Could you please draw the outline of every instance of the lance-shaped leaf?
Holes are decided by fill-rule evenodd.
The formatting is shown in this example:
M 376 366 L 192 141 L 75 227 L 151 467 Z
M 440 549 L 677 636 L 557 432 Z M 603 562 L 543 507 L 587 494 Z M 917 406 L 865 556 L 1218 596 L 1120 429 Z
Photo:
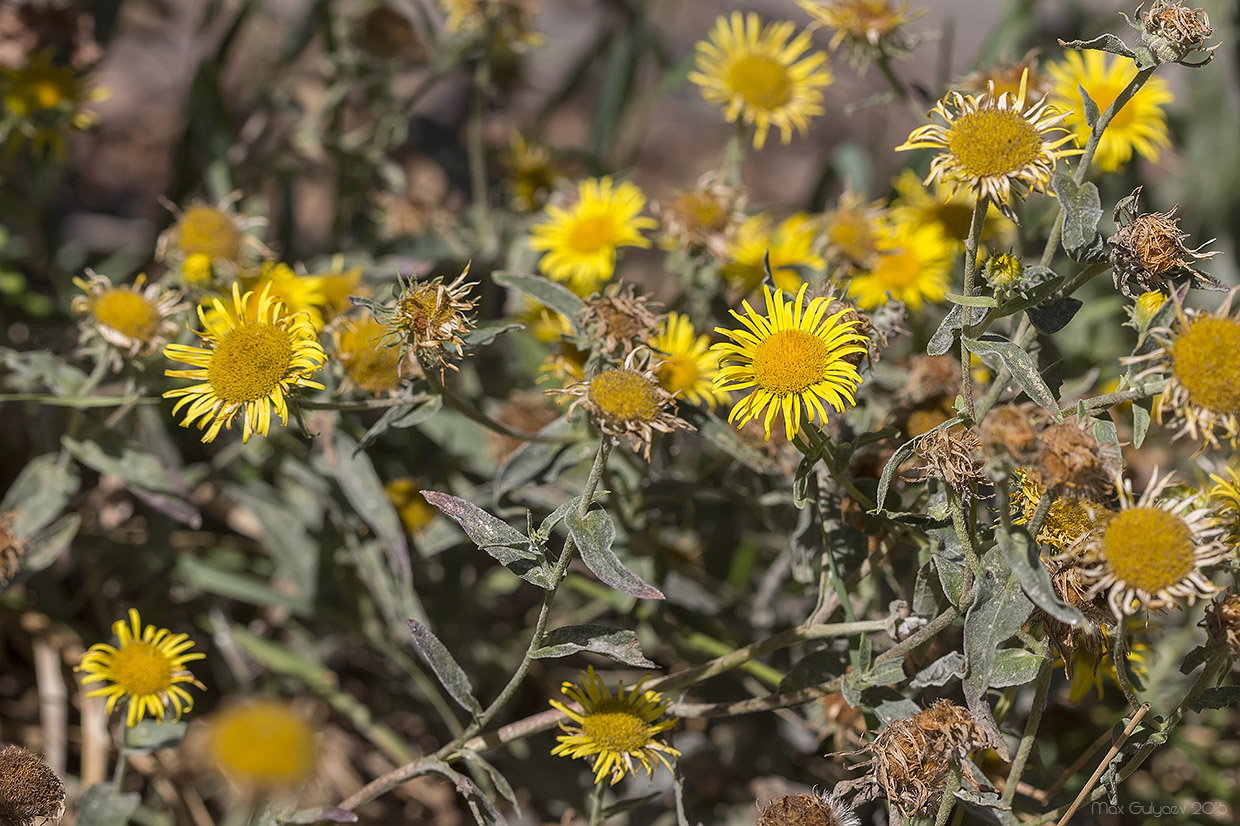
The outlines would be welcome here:
M 475 716 L 482 714 L 482 708 L 472 693 L 472 685 L 466 673 L 456 661 L 443 643 L 425 626 L 415 620 L 409 620 L 408 625 L 416 648 L 421 657 L 430 667 L 449 694 L 456 702 Z
M 1091 263 L 1105 260 L 1107 256 L 1105 243 L 1097 228 L 1103 213 L 1098 188 L 1090 181 L 1078 187 L 1069 173 L 1061 170 L 1052 178 L 1051 189 L 1059 198 L 1064 214 L 1062 241 L 1065 250 L 1071 258 L 1079 263 Z
M 584 302 L 564 286 L 537 275 L 519 273 L 508 271 L 497 271 L 492 276 L 495 283 L 517 290 L 549 308 L 567 317 L 572 327 L 574 333 L 579 332 L 578 323 L 578 316 L 584 308 Z
M 465 760 L 473 764 L 486 773 L 497 791 L 514 809 L 519 818 L 521 814 L 521 807 L 518 799 L 511 785 L 504 775 L 499 772 L 496 768 L 475 751 L 464 749 L 460 753 Z
M 1219 686 L 1206 689 L 1193 701 L 1188 706 L 1194 711 L 1201 711 L 1207 709 L 1218 709 L 1232 707 L 1240 705 L 1240 686 Z
M 645 658 L 641 650 L 637 637 L 634 632 L 596 624 L 582 624 L 554 629 L 546 634 L 541 647 L 530 653 L 530 657 L 538 659 L 563 657 L 583 651 L 599 654 L 621 663 L 642 668 L 656 668 L 657 664 Z
M 1058 41 L 1061 47 L 1079 50 L 1100 50 L 1130 58 L 1135 58 L 1136 54 L 1122 39 L 1113 34 L 1108 33 L 1089 40 Z
M 121 793 L 108 782 L 94 785 L 87 789 L 80 800 L 76 823 L 80 826 L 126 826 L 140 805 L 142 797 L 138 792 Z
M 1025 596 L 1016 577 L 1009 568 L 1002 550 L 994 547 L 982 557 L 977 575 L 976 596 L 965 618 L 963 640 L 966 668 L 963 684 L 965 698 L 970 709 L 989 733 L 993 746 L 1003 759 L 1009 759 L 1009 749 L 998 729 L 985 695 L 990 687 L 1000 646 L 1020 629 L 1032 611 L 1033 605 Z
M 327 470 L 336 480 L 349 503 L 374 531 L 385 551 L 392 570 L 402 581 L 412 582 L 412 572 L 406 535 L 398 514 L 390 499 L 384 493 L 383 484 L 369 457 L 344 431 L 337 430 L 330 448 L 321 450 L 320 459 Z
M 434 491 L 423 491 L 422 494 L 427 501 L 459 524 L 473 542 L 480 548 L 489 552 L 491 548 L 502 547 L 510 549 L 517 557 L 532 560 L 538 559 L 538 554 L 532 550 L 529 538 L 504 522 L 466 500 L 445 493 Z
M 85 465 L 102 473 L 108 473 L 119 477 L 133 495 L 156 510 L 193 528 L 200 528 L 202 520 L 198 509 L 189 499 L 190 491 L 176 469 L 166 467 L 158 457 L 135 442 L 110 437 L 105 445 L 92 441 L 78 441 L 66 435 L 61 441 L 72 455 Z
M 19 537 L 31 537 L 53 522 L 80 486 L 80 478 L 76 464 L 67 461 L 62 468 L 58 453 L 48 453 L 31 460 L 18 476 L 0 502 L 0 513 L 16 511 L 11 530 Z
M 1039 655 L 1022 648 L 1009 648 L 997 651 L 991 678 L 991 687 L 998 688 L 1028 684 L 1035 679 L 1045 660 Z
M 1021 389 L 1033 400 L 1052 414 L 1056 421 L 1062 420 L 1057 401 L 1039 372 L 1036 364 L 1030 355 L 1014 342 L 988 339 L 965 339 L 964 344 L 969 351 L 981 357 L 992 356 L 997 357 L 1008 370 Z
M 606 510 L 592 510 L 582 517 L 575 510 L 568 513 L 564 519 L 571 535 L 582 555 L 582 559 L 601 581 L 617 590 L 643 599 L 664 599 L 664 594 L 623 565 L 612 549 L 615 537 L 615 525 Z
M 358 444 L 356 450 L 364 450 L 390 429 L 403 429 L 417 426 L 429 420 L 443 408 L 442 396 L 434 395 L 423 399 L 390 407 L 368 430 Z
M 1009 566 L 1027 597 L 1047 614 L 1066 625 L 1077 627 L 1085 624 L 1085 618 L 1078 609 L 1065 603 L 1055 594 L 1048 570 L 1040 561 L 1036 545 L 1022 528 L 1016 528 L 1010 535 L 1000 527 L 996 529 L 996 539 L 1005 556 Z

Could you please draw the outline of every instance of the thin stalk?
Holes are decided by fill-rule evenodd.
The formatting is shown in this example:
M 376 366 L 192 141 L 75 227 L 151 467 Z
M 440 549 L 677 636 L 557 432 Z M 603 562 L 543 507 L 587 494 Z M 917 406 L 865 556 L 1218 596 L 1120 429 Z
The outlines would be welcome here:
M 976 274 L 977 252 L 989 202 L 987 196 L 979 195 L 975 204 L 971 220 L 969 232 L 965 242 L 966 253 L 965 260 L 963 295 L 967 297 L 972 295 Z M 965 339 L 971 335 L 972 329 L 968 323 L 969 315 L 969 308 L 965 307 L 962 316 L 964 320 L 960 335 L 961 384 L 965 410 L 971 420 L 974 414 L 973 387 L 970 354 L 965 344 Z
M 1111 761 L 1119 752 L 1123 745 L 1150 708 L 1148 703 L 1140 706 L 1120 736 L 1108 751 L 1075 800 L 1059 821 L 1057 826 L 1064 826 L 1086 800 Z
M 1036 679 L 1032 704 L 1023 734 L 1009 771 L 1001 799 L 1005 805 L 1010 806 L 1015 796 L 1018 785 L 1025 768 L 1039 729 L 1051 683 L 1052 671 L 1052 664 L 1043 643 L 1043 660 Z
M 467 126 L 467 158 L 474 212 L 476 219 L 478 235 L 485 258 L 492 258 L 496 251 L 494 228 L 490 213 L 487 162 L 484 142 L 487 96 L 491 81 L 491 65 L 485 54 L 476 65 L 473 79 L 472 100 L 470 114 Z
M 590 811 L 589 826 L 599 826 L 603 821 L 603 803 L 606 787 L 601 781 L 596 783 L 595 789 L 591 797 L 591 804 Z
M 575 440 L 569 437 L 544 436 L 510 427 L 493 419 L 446 387 L 436 374 L 432 365 L 423 365 L 424 377 L 434 393 L 440 395 L 445 404 L 475 422 L 493 431 L 512 438 L 526 441 L 552 443 L 567 443 Z
M 934 820 L 934 826 L 946 826 L 955 805 L 955 792 L 961 788 L 961 765 L 957 762 L 952 762 L 946 782 L 946 786 L 942 793 L 942 798 Z
M 1111 656 L 1116 672 L 1117 681 L 1132 709 L 1138 708 L 1141 704 L 1128 677 L 1126 657 L 1128 646 L 1128 625 L 1126 621 L 1121 620 L 1117 625 L 1116 635 L 1111 648 Z

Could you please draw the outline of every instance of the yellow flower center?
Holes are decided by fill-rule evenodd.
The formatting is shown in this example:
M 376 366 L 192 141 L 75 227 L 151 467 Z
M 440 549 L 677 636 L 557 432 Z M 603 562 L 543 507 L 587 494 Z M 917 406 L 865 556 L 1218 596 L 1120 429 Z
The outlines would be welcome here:
M 202 285 L 209 281 L 212 275 L 211 256 L 201 253 L 195 253 L 187 257 L 181 269 L 186 282 L 192 285 Z
M 1120 512 L 1109 521 L 1103 539 L 1104 554 L 1117 580 L 1128 586 L 1153 594 L 1176 584 L 1192 573 L 1194 567 L 1195 547 L 1191 531 L 1182 518 L 1163 509 L 1141 506 Z
M 879 258 L 873 274 L 878 279 L 886 286 L 897 289 L 905 287 L 915 282 L 922 273 L 922 260 L 913 250 L 906 248 L 884 253 Z
M 801 393 L 814 384 L 822 381 L 831 362 L 830 347 L 819 338 L 803 330 L 780 330 L 765 338 L 756 345 L 752 365 L 755 380 L 760 387 L 778 396 Z
M 242 234 L 232 217 L 217 208 L 203 205 L 195 205 L 186 210 L 177 227 L 177 247 L 183 255 L 206 254 L 211 260 L 234 261 L 239 257 Z
M 168 689 L 172 684 L 172 666 L 168 656 L 161 652 L 153 644 L 143 641 L 133 641 L 121 647 L 112 661 L 110 679 L 128 694 L 137 695 L 152 695 Z
M 157 306 L 142 295 L 129 289 L 116 288 L 105 291 L 94 300 L 92 311 L 95 317 L 101 325 L 108 327 L 136 341 L 145 343 L 151 340 L 158 331 L 161 319 Z
M 648 723 L 641 717 L 633 713 L 629 706 L 621 700 L 614 699 L 599 702 L 592 711 L 584 716 L 581 726 L 583 733 L 594 742 L 602 753 L 623 753 L 639 751 L 647 746 L 651 739 Z
M 1174 375 L 1187 391 L 1191 401 L 1217 413 L 1228 415 L 1240 414 L 1240 322 L 1227 318 L 1204 316 L 1191 321 L 1183 332 L 1169 346 Z
M 718 199 L 708 194 L 700 193 L 684 193 L 676 199 L 673 205 L 674 211 L 695 227 L 705 231 L 716 231 L 725 227 L 727 222 L 728 214 Z
M 207 378 L 216 396 L 228 404 L 256 401 L 267 397 L 278 388 L 287 374 L 294 355 L 291 337 L 287 331 L 266 322 L 250 322 L 231 330 L 216 345 L 207 370 Z
M 793 84 L 786 67 L 778 61 L 766 55 L 749 54 L 732 63 L 728 70 L 728 83 L 744 100 L 746 105 L 753 108 L 773 111 L 787 104 L 791 97 L 793 89 Z
M 279 702 L 263 700 L 221 712 L 215 723 L 211 741 L 211 753 L 225 771 L 263 786 L 292 784 L 305 778 L 313 769 L 314 753 L 314 735 L 309 725 L 295 712 Z
M 656 373 L 663 387 L 673 394 L 690 390 L 701 380 L 702 374 L 696 363 L 690 358 L 680 355 L 672 355 L 658 367 Z
M 658 388 L 640 372 L 630 369 L 616 369 L 599 373 L 589 381 L 588 398 L 606 419 L 617 422 L 649 422 L 657 418 L 661 407 Z
M 1036 160 L 1041 144 L 1041 136 L 1036 127 L 1016 112 L 996 109 L 983 109 L 954 119 L 947 143 L 949 151 L 955 156 L 964 175 L 972 179 L 1007 175 Z
M 50 78 L 34 81 L 31 86 L 31 97 L 40 108 L 48 110 L 56 108 L 66 99 L 66 90 L 63 85 Z
M 576 221 L 570 231 L 568 239 L 568 246 L 576 252 L 584 254 L 594 253 L 609 247 L 614 246 L 617 233 L 616 227 L 610 215 L 606 214 L 584 215 Z

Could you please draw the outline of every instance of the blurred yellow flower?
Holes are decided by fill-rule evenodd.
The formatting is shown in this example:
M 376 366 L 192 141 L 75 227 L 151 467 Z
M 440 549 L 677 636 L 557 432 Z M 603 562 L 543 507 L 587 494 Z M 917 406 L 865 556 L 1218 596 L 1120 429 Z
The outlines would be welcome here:
M 650 343 L 651 348 L 666 357 L 655 368 L 654 372 L 660 384 L 669 392 L 694 404 L 704 404 L 713 410 L 718 401 L 727 401 L 727 395 L 714 389 L 713 380 L 719 369 L 719 354 L 711 350 L 708 335 L 696 335 L 688 316 L 672 311 L 660 325 L 657 333 Z
M 937 303 L 942 301 L 949 282 L 949 273 L 956 251 L 956 244 L 945 235 L 937 223 L 921 224 L 887 221 L 880 225 L 877 246 L 878 254 L 870 271 L 853 276 L 848 283 L 848 292 L 862 310 L 870 310 L 887 303 L 890 297 L 905 304 L 912 312 L 920 309 L 924 303 Z
M 761 284 L 764 277 L 763 261 L 768 253 L 772 279 L 776 288 L 791 293 L 801 285 L 803 280 L 794 267 L 821 269 L 825 261 L 815 250 L 818 241 L 819 223 L 806 213 L 797 212 L 775 225 L 773 217 L 765 213 L 749 217 L 741 225 L 725 250 L 727 262 L 721 270 L 724 277 L 738 284 L 745 293 L 754 290 Z
M 284 702 L 267 699 L 251 699 L 225 707 L 214 715 L 211 721 L 208 749 L 213 760 L 223 773 L 236 782 L 256 789 L 279 790 L 295 787 L 306 780 L 313 771 L 316 756 L 315 731 L 306 718 Z

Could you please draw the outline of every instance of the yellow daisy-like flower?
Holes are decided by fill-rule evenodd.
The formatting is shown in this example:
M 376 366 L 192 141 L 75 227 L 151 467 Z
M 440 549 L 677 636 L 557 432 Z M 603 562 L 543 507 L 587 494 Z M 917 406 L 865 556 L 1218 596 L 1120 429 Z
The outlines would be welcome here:
M 1096 523 L 1098 516 L 1107 511 L 1106 506 L 1088 499 L 1067 497 L 1057 497 L 1043 520 L 1036 538 L 1037 542 L 1062 551 L 1076 544 Z M 1013 499 L 1013 507 L 1017 512 L 1013 520 L 1014 524 L 1026 524 L 1033 516 L 1044 493 L 1043 488 L 1032 480 L 1029 473 L 1019 470 L 1014 474 L 1020 485 Z
M 580 712 L 557 700 L 549 700 L 550 705 L 568 716 L 574 725 L 559 723 L 565 734 L 557 737 L 558 745 L 550 752 L 554 756 L 562 755 L 572 758 L 592 759 L 596 785 L 610 773 L 613 786 L 628 774 L 636 774 L 635 759 L 640 762 L 650 776 L 659 762 L 671 770 L 670 758 L 680 757 L 679 751 L 655 739 L 657 735 L 674 727 L 678 720 L 673 718 L 657 722 L 670 703 L 657 691 L 641 689 L 646 677 L 626 692 L 623 683 L 619 681 L 614 695 L 591 666 L 579 679 L 580 686 L 570 682 L 562 683 L 562 693 L 580 706 Z
M 142 624 L 137 609 L 129 609 L 129 623 L 119 619 L 111 628 L 118 641 L 118 647 L 103 643 L 95 644 L 88 650 L 75 670 L 86 672 L 82 684 L 105 681 L 111 684 L 87 692 L 86 697 L 108 697 L 106 712 L 111 713 L 123 697 L 127 703 L 127 726 L 132 728 L 149 713 L 162 723 L 166 705 L 171 704 L 178 720 L 184 711 L 192 709 L 193 699 L 181 684 L 188 684 L 206 690 L 185 667 L 188 662 L 206 658 L 203 653 L 187 653 L 194 644 L 186 634 L 173 634 L 168 630 Z
M 797 0 L 797 5 L 810 15 L 816 25 L 835 30 L 829 45 L 833 50 L 846 41 L 862 53 L 878 51 L 885 41 L 891 43 L 896 52 L 904 51 L 910 45 L 900 31 L 901 27 L 924 12 L 911 13 L 908 2 L 896 6 L 886 0 Z
M 370 293 L 369 288 L 362 282 L 363 269 L 360 265 L 345 269 L 341 256 L 335 256 L 329 269 L 322 272 L 314 273 L 311 277 L 316 280 L 321 299 L 324 318 L 329 321 L 348 312 L 353 305 L 348 297 L 353 296 L 367 297 Z
M 865 195 L 848 188 L 841 194 L 835 207 L 824 214 L 822 235 L 825 242 L 825 254 L 831 266 L 833 277 L 871 268 L 878 253 L 878 225 L 887 218 L 888 213 L 884 199 L 867 203 Z
M 1100 651 L 1094 651 L 1087 647 L 1078 648 L 1072 656 L 1073 662 L 1067 667 L 1071 675 L 1069 686 L 1069 704 L 1077 704 L 1094 689 L 1099 700 L 1103 698 L 1104 684 L 1120 685 L 1114 662 L 1108 647 Z M 1146 642 L 1134 641 L 1130 646 L 1126 658 L 1133 674 L 1143 678 L 1149 670 L 1149 656 L 1153 650 Z M 1100 633 L 1105 640 L 1106 632 L 1104 628 Z M 1143 629 L 1144 624 L 1133 624 Z
M 704 404 L 713 410 L 718 401 L 727 401 L 727 394 L 714 390 L 713 380 L 719 369 L 719 354 L 711 350 L 708 335 L 695 336 L 692 324 L 687 316 L 672 311 L 661 324 L 657 333 L 650 343 L 652 348 L 666 357 L 655 367 L 655 374 L 660 384 L 669 392 L 694 404 Z
M 1084 561 L 1081 573 L 1090 585 L 1087 599 L 1104 592 L 1112 612 L 1120 619 L 1141 609 L 1156 610 L 1173 605 L 1176 598 L 1187 598 L 1190 604 L 1198 597 L 1208 597 L 1217 590 L 1202 569 L 1219 562 L 1229 554 L 1227 547 L 1217 539 L 1222 530 L 1206 507 L 1194 507 L 1194 497 L 1163 496 L 1172 476 L 1168 475 L 1160 479 L 1155 476 L 1139 499 L 1135 499 L 1129 481 L 1116 482 L 1121 507 L 1118 511 L 1099 515 L 1094 529 L 1082 540 L 1079 551 Z
M 546 208 L 546 219 L 532 227 L 530 245 L 535 250 L 545 252 L 539 263 L 540 272 L 557 281 L 566 282 L 573 291 L 583 297 L 594 292 L 614 275 L 618 248 L 624 246 L 650 247 L 650 241 L 640 233 L 657 228 L 654 219 L 640 215 L 647 201 L 638 187 L 628 181 L 614 185 L 610 176 L 587 179 L 579 183 L 576 203 L 567 208 L 550 203 Z
M 391 392 L 399 387 L 403 375 L 410 375 L 414 369 L 408 352 L 402 357 L 401 348 L 391 343 L 388 328 L 372 316 L 368 314 L 360 317 L 338 319 L 332 326 L 333 355 L 341 365 L 348 380 L 363 392 L 375 396 Z
M 543 40 L 542 35 L 533 29 L 534 18 L 539 8 L 538 0 L 439 0 L 439 4 L 446 15 L 445 26 L 448 32 L 455 34 L 473 34 L 485 31 L 490 35 L 492 46 L 501 53 L 519 54 L 541 44 Z
M 1083 145 L 1089 138 L 1091 128 L 1086 121 L 1083 102 L 1078 87 L 1083 87 L 1101 111 L 1105 110 L 1137 74 L 1135 64 L 1129 59 L 1093 50 L 1080 51 L 1067 51 L 1064 60 L 1048 64 L 1047 70 L 1055 82 L 1049 99 L 1056 107 L 1068 113 L 1065 124 L 1072 129 L 1078 142 Z M 1158 161 L 1160 148 L 1170 144 L 1164 107 L 1174 99 L 1167 82 L 1154 74 L 1113 118 L 1102 135 L 1093 160 L 1102 171 L 1117 171 L 1131 159 L 1134 150 L 1149 161 Z
M 745 220 L 725 250 L 727 262 L 722 269 L 723 276 L 739 285 L 745 293 L 757 289 L 765 276 L 763 262 L 768 253 L 772 278 L 776 288 L 790 293 L 800 287 L 803 280 L 796 267 L 819 269 L 825 266 L 824 260 L 815 250 L 819 232 L 818 222 L 805 213 L 797 212 L 775 225 L 769 214 L 754 215 Z
M 622 368 L 601 370 L 589 379 L 560 390 L 546 391 L 562 397 L 575 397 L 567 412 L 570 417 L 578 407 L 585 406 L 594 424 L 605 434 L 616 440 L 627 437 L 632 449 L 648 461 L 654 432 L 670 433 L 678 429 L 694 430 L 693 426 L 676 415 L 677 402 L 648 370 L 634 369 L 634 354 L 630 353 Z
M 51 50 L 30 55 L 25 66 L 20 68 L 0 68 L 0 91 L 3 95 L 4 111 L 0 116 L 0 136 L 13 150 L 28 139 L 36 152 L 46 151 L 58 158 L 64 155 L 64 132 L 85 129 L 94 122 L 94 114 L 86 108 L 87 104 L 108 98 L 107 90 L 91 87 L 91 76 L 71 66 L 54 64 Z
M 862 380 L 856 367 L 847 357 L 866 353 L 866 337 L 856 331 L 858 321 L 843 321 L 848 309 L 823 318 L 831 300 L 827 297 L 814 298 L 805 305 L 804 298 L 808 285 L 802 285 L 794 300 L 785 303 L 782 291 L 765 288 L 766 316 L 759 315 L 746 300 L 743 304 L 746 314 L 730 311 L 744 329 L 715 328 L 717 332 L 731 340 L 713 345 L 723 360 L 734 360 L 733 364 L 723 364 L 713 383 L 717 392 L 754 388 L 747 396 L 734 406 L 728 418 L 740 428 L 766 410 L 764 421 L 765 439 L 770 440 L 775 414 L 782 412 L 786 436 L 790 441 L 800 432 L 803 407 L 811 422 L 815 415 L 825 423 L 826 415 L 822 400 L 840 413 L 855 402 L 855 392 Z
M 764 24 L 757 14 L 735 11 L 730 16 L 718 18 L 707 40 L 697 43 L 696 70 L 688 74 L 689 79 L 699 86 L 705 100 L 725 107 L 725 118 L 730 122 L 742 121 L 755 127 L 753 147 L 762 149 L 771 125 L 780 128 L 782 144 L 789 143 L 794 130 L 805 136 L 811 118 L 824 113 L 822 90 L 832 82 L 825 53 L 814 51 L 806 55 L 811 45 L 810 34 L 804 31 L 792 37 L 796 27 L 791 20 Z
M 74 283 L 86 294 L 74 297 L 71 305 L 74 312 L 83 316 L 83 343 L 97 336 L 131 358 L 147 356 L 161 347 L 176 331 L 177 325 L 173 318 L 186 308 L 178 291 L 165 289 L 157 284 L 145 285 L 146 274 L 139 274 L 132 285 L 115 285 L 106 277 L 87 270 L 88 280 L 74 278 Z M 112 366 L 120 368 L 122 361 L 117 353 Z
M 287 703 L 268 699 L 251 699 L 226 707 L 212 717 L 207 751 L 221 771 L 236 782 L 255 789 L 278 790 L 296 787 L 307 779 L 314 769 L 316 755 L 315 732 L 310 722 Z
M 940 180 L 928 186 L 915 171 L 905 168 L 891 183 L 897 194 L 890 205 L 892 220 L 917 224 L 937 223 L 949 238 L 964 242 L 969 232 L 973 209 L 973 202 L 969 195 Z M 1013 245 L 1017 238 L 1017 227 L 992 204 L 989 206 L 981 240 L 1003 247 Z
M 1240 475 L 1233 467 L 1229 466 L 1224 469 L 1228 478 L 1211 473 L 1209 477 L 1215 484 L 1208 492 L 1210 503 L 1216 510 L 1216 516 L 1223 528 L 1223 541 L 1233 548 L 1240 547 Z
M 514 132 L 510 140 L 510 148 L 500 159 L 508 172 L 508 187 L 512 196 L 512 207 L 519 212 L 528 212 L 542 209 L 555 188 L 564 178 L 563 172 L 553 159 L 550 151 L 546 146 L 528 142 L 520 133 Z
M 870 271 L 856 275 L 849 280 L 849 293 L 861 309 L 868 310 L 884 305 L 890 298 L 902 302 L 915 312 L 925 303 L 940 303 L 950 282 L 949 272 L 956 253 L 956 245 L 942 231 L 938 224 L 916 224 L 887 221 L 880 225 L 877 246 L 878 254 Z
M 289 314 L 304 313 L 316 331 L 323 329 L 325 321 L 322 309 L 327 302 L 320 277 L 299 275 L 286 264 L 274 261 L 265 261 L 257 277 L 244 279 L 242 283 L 243 288 L 256 294 L 266 293 L 283 304 Z
M 241 193 L 234 193 L 215 206 L 194 200 L 183 211 L 166 200 L 162 202 L 178 219 L 158 237 L 155 254 L 156 260 L 179 266 L 187 283 L 198 284 L 213 273 L 230 276 L 259 256 L 269 253 L 264 244 L 248 231 L 265 224 L 265 219 L 238 215 L 232 208 Z
M 987 197 L 1003 208 L 1014 193 L 1022 197 L 1030 191 L 1045 191 L 1059 158 L 1079 154 L 1081 150 L 1062 148 L 1063 144 L 1072 140 L 1073 135 L 1059 125 L 1070 114 L 1048 105 L 1045 99 L 1027 106 L 1026 99 L 1028 72 L 1023 75 L 1019 94 L 995 96 L 993 89 L 978 97 L 953 91 L 937 103 L 930 114 L 939 116 L 944 123 L 933 123 L 915 129 L 897 151 L 920 149 L 942 149 L 931 162 L 931 170 L 926 182 L 945 180 L 954 184 L 953 190 L 962 184 L 969 186 L 977 197 Z
M 265 290 L 257 299 L 257 309 L 250 309 L 253 292 L 241 293 L 238 283 L 233 284 L 233 307 L 229 309 L 216 298 L 212 320 L 200 305 L 198 312 L 205 331 L 198 333 L 206 347 L 169 344 L 163 354 L 170 359 L 192 365 L 192 370 L 165 370 L 167 377 L 196 379 L 200 383 L 164 392 L 164 398 L 179 398 L 172 414 L 189 404 L 182 426 L 187 428 L 196 422 L 199 430 L 207 430 L 201 441 L 213 442 L 222 427 L 231 429 L 234 416 L 242 414 L 244 443 L 256 433 L 268 435 L 273 406 L 282 423 L 287 425 L 288 411 L 286 396 L 299 386 L 323 390 L 323 386 L 308 377 L 325 363 L 326 354 L 317 340 L 315 331 L 304 314 L 288 315 L 283 304 Z

